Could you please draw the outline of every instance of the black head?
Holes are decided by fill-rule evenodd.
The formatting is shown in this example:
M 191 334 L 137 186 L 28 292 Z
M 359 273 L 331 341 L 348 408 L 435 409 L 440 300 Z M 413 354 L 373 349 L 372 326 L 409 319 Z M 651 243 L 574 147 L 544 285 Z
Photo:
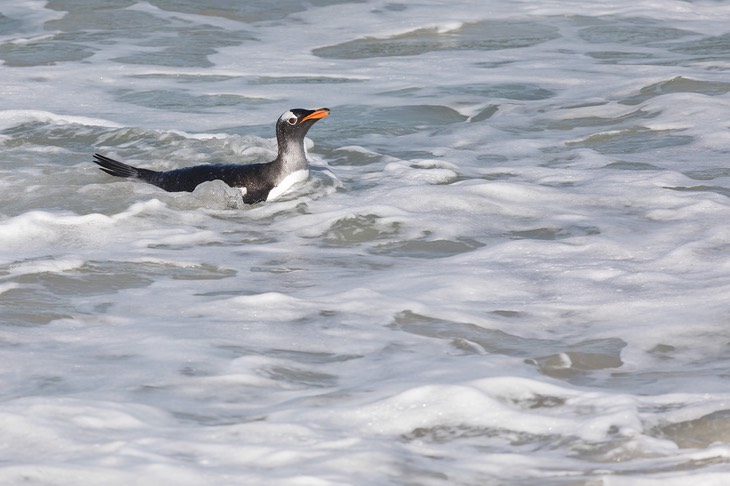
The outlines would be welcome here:
M 315 110 L 309 110 L 296 108 L 288 111 L 281 115 L 276 126 L 277 137 L 281 141 L 285 139 L 302 139 L 311 127 L 316 121 L 329 115 L 330 111 L 328 108 L 322 108 Z

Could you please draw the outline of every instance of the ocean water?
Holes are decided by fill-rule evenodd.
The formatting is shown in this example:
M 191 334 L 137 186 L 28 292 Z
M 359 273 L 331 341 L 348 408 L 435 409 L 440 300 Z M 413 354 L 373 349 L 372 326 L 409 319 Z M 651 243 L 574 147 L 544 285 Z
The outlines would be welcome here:
M 0 484 L 217 485 L 724 485 L 730 480 L 730 3 L 710 0 L 496 1 L 283 0 L 278 2 L 21 0 L 0 5 Z M 250 163 L 271 160 L 275 156 L 274 121 L 290 107 L 333 109 L 307 135 L 312 171 L 306 184 L 276 201 L 243 207 L 233 189 L 214 181 L 190 193 L 166 193 L 148 184 L 106 176 L 90 160 L 95 151 L 158 170 L 211 162 Z

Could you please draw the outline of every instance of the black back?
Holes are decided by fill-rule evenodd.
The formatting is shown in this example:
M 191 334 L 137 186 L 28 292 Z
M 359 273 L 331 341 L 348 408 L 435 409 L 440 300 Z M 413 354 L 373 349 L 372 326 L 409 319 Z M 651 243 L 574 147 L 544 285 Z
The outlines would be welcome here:
M 142 175 L 142 179 L 163 189 L 170 192 L 186 191 L 191 192 L 200 184 L 207 181 L 220 180 L 232 187 L 247 188 L 243 197 L 244 203 L 251 204 L 266 200 L 269 193 L 276 185 L 273 163 L 249 165 L 224 164 L 214 165 L 203 165 L 161 172 L 155 172 L 147 177 Z

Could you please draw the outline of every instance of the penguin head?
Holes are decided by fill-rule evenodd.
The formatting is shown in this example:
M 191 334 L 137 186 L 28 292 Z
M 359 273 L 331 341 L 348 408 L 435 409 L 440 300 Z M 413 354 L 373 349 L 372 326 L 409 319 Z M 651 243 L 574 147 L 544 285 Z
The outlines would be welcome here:
M 311 127 L 316 121 L 329 115 L 330 111 L 327 107 L 314 110 L 296 108 L 288 111 L 281 115 L 276 125 L 277 137 L 281 139 L 302 139 Z

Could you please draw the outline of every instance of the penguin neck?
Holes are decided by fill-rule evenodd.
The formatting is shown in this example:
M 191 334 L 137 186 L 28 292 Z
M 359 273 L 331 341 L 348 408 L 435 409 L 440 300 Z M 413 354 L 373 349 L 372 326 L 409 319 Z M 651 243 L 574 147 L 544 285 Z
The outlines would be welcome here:
M 309 174 L 305 148 L 302 141 L 290 141 L 288 143 L 279 141 L 279 151 L 277 159 L 271 164 L 275 171 L 274 181 L 274 186 L 267 196 L 266 200 L 272 200 L 277 198 L 286 192 L 292 187 L 307 180 Z
M 308 170 L 308 163 L 303 139 L 298 140 L 278 140 L 278 152 L 277 161 L 281 168 L 281 178 L 300 170 Z

